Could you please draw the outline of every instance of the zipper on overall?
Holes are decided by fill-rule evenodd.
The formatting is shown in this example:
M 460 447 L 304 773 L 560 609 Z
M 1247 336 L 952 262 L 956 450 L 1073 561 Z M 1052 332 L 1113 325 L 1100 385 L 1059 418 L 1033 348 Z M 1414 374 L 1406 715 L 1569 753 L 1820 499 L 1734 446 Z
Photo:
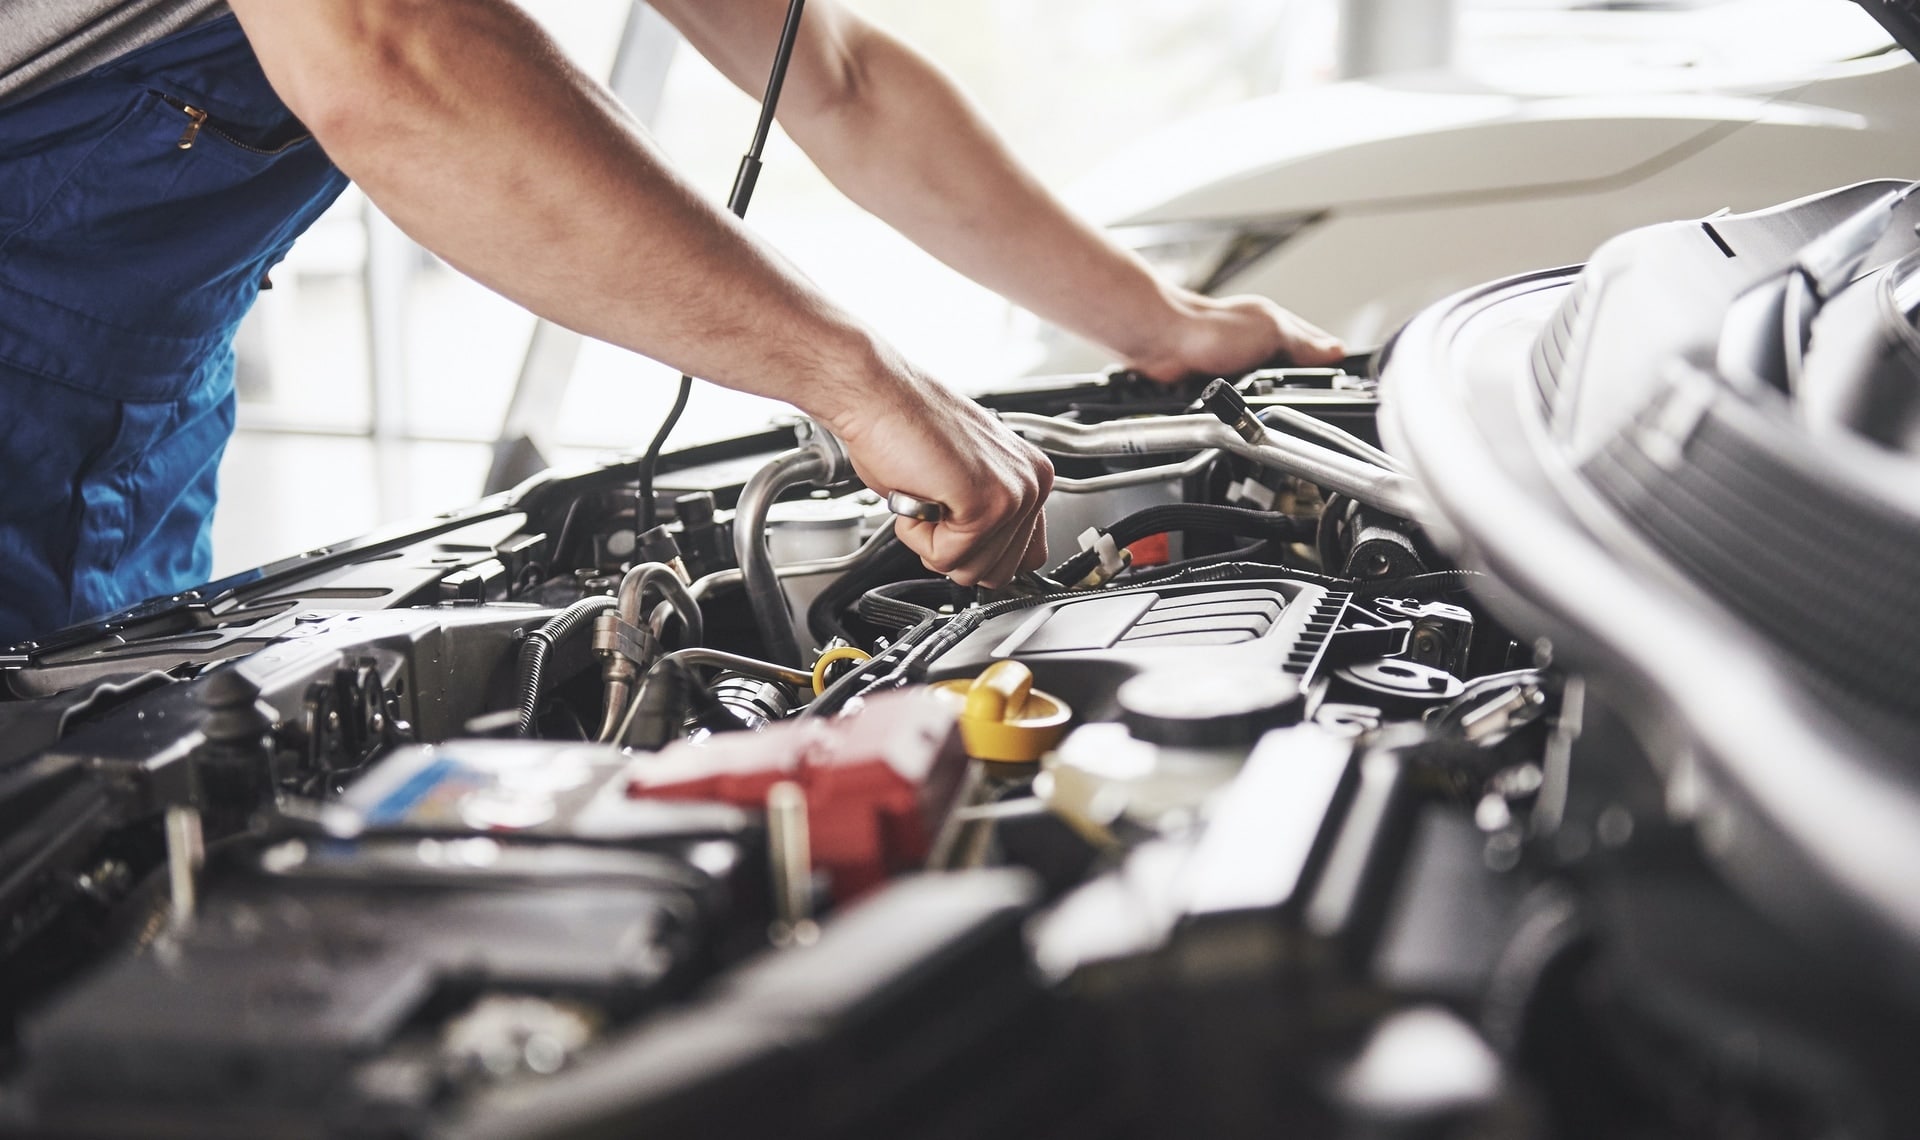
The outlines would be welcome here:
M 167 104 L 185 115 L 188 120 L 176 145 L 179 150 L 191 150 L 203 131 L 241 150 L 260 155 L 276 155 L 311 138 L 311 133 L 303 134 L 273 148 L 261 148 L 243 142 L 209 121 L 210 117 L 207 111 L 193 106 L 174 96 L 159 92 L 154 92 Z

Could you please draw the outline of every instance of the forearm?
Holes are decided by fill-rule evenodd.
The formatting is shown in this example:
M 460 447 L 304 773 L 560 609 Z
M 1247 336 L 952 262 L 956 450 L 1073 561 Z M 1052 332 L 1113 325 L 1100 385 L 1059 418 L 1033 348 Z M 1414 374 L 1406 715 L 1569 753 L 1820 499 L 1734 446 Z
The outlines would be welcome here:
M 1261 296 L 1211 298 L 1159 280 L 1141 259 L 1071 212 L 1014 157 L 961 91 L 928 61 L 891 37 L 825 3 L 848 27 L 833 47 L 840 61 L 827 75 L 839 97 L 800 107 L 786 123 L 791 134 L 846 193 L 949 264 L 1046 318 L 1116 351 L 1128 365 L 1165 382 L 1191 375 L 1229 375 L 1278 360 L 1302 364 L 1330 364 L 1346 351 L 1340 341 Z
M 781 123 L 840 189 L 943 261 L 1028 308 L 1111 349 L 1132 366 L 1165 381 L 1194 373 L 1227 374 L 1280 358 L 1324 364 L 1344 351 L 1337 340 L 1263 298 L 1208 298 L 1158 280 L 1143 262 L 1071 212 L 1015 158 L 962 92 L 931 62 L 833 0 L 810 0 L 782 105 Z M 786 0 L 653 0 L 703 53 L 742 88 L 756 92 L 765 79 Z
M 1178 292 L 1163 285 L 1140 259 L 1066 208 L 1012 153 L 963 92 L 933 64 L 883 32 L 868 27 L 848 49 L 858 53 L 858 84 L 848 96 L 813 114 L 788 120 L 787 130 L 843 192 L 948 265 L 1049 320 L 1089 337 L 1126 357 L 1149 355 L 1174 333 L 1180 313 Z
M 577 72 L 523 12 L 501 0 L 236 0 L 235 7 L 277 91 L 308 124 L 331 157 L 411 236 L 472 276 L 547 318 L 734 388 L 785 399 L 832 422 L 897 367 L 872 337 L 728 216 L 700 198 L 666 166 L 650 141 L 603 87 Z

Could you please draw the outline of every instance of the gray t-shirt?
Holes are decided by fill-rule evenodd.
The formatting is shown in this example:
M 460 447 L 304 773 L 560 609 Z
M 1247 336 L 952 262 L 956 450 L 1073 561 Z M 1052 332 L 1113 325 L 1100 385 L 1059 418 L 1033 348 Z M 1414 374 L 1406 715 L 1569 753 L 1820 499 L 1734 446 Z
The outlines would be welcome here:
M 0 103 L 8 102 L 79 74 L 190 25 L 225 12 L 226 0 L 0 0 Z

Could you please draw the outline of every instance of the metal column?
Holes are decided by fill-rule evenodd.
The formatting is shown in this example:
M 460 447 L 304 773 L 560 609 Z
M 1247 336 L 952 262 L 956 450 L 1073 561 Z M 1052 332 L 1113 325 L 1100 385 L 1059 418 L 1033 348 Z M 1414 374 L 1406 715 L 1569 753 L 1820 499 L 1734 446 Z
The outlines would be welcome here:
M 1340 15 L 1339 70 L 1343 80 L 1403 72 L 1442 69 L 1451 64 L 1458 5 L 1457 0 L 1343 0 Z

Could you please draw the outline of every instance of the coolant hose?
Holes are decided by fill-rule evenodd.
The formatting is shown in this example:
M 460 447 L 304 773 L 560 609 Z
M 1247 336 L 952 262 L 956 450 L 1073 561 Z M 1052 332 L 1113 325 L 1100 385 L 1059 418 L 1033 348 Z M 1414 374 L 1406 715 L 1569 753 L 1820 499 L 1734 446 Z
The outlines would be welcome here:
M 616 604 L 614 597 L 594 596 L 576 602 L 529 634 L 520 648 L 516 663 L 516 690 L 519 701 L 519 714 L 515 734 L 523 738 L 531 735 L 544 689 L 544 674 L 547 656 L 556 645 L 574 636 L 590 632 L 598 615 Z

